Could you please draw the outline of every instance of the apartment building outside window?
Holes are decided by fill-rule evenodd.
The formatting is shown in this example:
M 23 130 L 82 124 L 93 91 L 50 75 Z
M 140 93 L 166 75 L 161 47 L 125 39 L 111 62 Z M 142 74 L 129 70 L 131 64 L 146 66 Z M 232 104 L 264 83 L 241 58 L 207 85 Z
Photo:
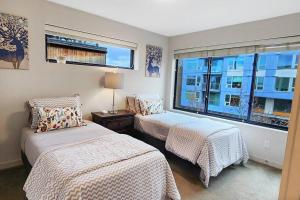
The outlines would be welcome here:
M 248 54 L 243 54 L 218 57 L 192 58 L 181 58 L 177 60 L 176 81 L 175 89 L 176 91 L 174 99 L 174 108 L 177 109 L 221 117 L 229 118 L 235 120 L 239 120 L 250 123 L 278 128 L 287 128 L 289 120 L 291 106 L 292 102 L 300 51 L 294 50 L 292 51 L 268 52 Z M 182 95 L 189 89 L 183 80 L 188 76 L 192 74 L 195 67 L 199 69 L 194 76 L 200 76 L 201 87 L 194 87 L 194 92 L 199 92 L 199 99 L 196 104 L 186 99 Z

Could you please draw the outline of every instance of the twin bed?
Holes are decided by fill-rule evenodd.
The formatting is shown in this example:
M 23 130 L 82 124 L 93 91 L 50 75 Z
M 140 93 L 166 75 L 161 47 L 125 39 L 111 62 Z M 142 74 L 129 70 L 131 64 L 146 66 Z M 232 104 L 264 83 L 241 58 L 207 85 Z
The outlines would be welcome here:
M 57 130 L 41 134 L 35 133 L 33 129 L 29 128 L 24 128 L 22 132 L 21 143 L 21 148 L 32 168 L 24 186 L 28 200 L 61 199 L 75 200 L 82 199 L 88 200 L 99 199 L 150 199 L 156 200 L 171 199 L 176 200 L 180 198 L 171 170 L 164 156 L 155 148 L 129 136 L 118 134 L 92 122 L 88 122 L 86 126 Z
M 197 165 L 201 168 L 200 179 L 205 186 L 208 187 L 210 176 L 216 176 L 225 168 L 233 164 L 247 163 L 249 157 L 245 143 L 238 128 L 230 124 L 214 121 L 204 117 L 202 118 L 198 118 L 182 114 L 167 111 L 162 113 L 143 116 L 144 115 L 137 114 L 135 118 L 135 127 L 140 133 L 144 133 L 165 142 L 165 146 L 166 150 L 191 163 Z
M 32 168 L 24 186 L 24 190 L 29 200 L 57 199 L 141 199 L 157 200 L 170 199 L 176 200 L 180 198 L 172 172 L 167 161 L 162 153 L 155 148 L 141 141 L 126 135 L 116 133 L 99 125 L 89 121 L 83 126 L 71 128 L 57 129 L 57 123 L 51 122 L 56 117 L 61 117 L 61 113 L 66 113 L 72 117 L 72 107 L 64 107 L 67 105 L 80 105 L 78 97 L 65 99 L 56 99 L 36 100 L 31 104 L 37 107 L 31 110 L 38 109 L 47 117 L 37 126 L 51 126 L 46 128 L 55 128 L 51 131 L 39 132 L 33 128 L 23 128 L 21 139 L 21 146 L 23 158 Z M 150 113 L 162 108 L 161 106 L 149 111 L 147 115 L 135 114 L 135 127 L 140 133 L 144 133 L 164 142 L 166 150 L 196 165 L 201 168 L 200 179 L 207 188 L 210 176 L 216 176 L 226 167 L 233 164 L 245 163 L 249 158 L 245 144 L 238 128 L 230 124 L 213 121 L 207 118 L 198 118 L 172 112 L 161 112 L 156 114 Z M 75 108 L 76 119 L 81 117 Z M 56 107 L 63 106 L 63 110 Z M 40 110 L 40 106 L 45 107 Z

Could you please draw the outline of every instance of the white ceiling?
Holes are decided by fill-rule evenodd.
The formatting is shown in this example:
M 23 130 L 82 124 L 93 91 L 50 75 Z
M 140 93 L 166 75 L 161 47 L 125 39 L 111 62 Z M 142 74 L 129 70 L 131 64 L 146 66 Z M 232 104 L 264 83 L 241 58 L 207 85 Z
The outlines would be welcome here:
M 50 1 L 80 10 L 134 26 L 167 36 L 171 36 L 188 33 L 220 27 L 247 22 L 270 18 L 278 16 L 300 12 L 300 0 L 48 0 Z

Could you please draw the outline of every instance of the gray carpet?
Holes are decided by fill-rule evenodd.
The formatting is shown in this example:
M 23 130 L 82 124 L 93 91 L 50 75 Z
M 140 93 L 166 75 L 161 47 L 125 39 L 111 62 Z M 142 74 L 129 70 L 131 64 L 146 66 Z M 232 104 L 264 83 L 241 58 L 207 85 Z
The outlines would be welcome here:
M 173 171 L 177 185 L 183 200 L 241 200 L 273 200 L 278 199 L 278 194 L 280 181 L 281 171 L 250 161 L 246 167 L 236 166 L 238 167 L 230 167 L 226 169 L 216 178 L 212 178 L 208 189 L 205 189 L 197 178 L 198 172 L 192 166 L 177 160 L 169 159 L 170 165 Z M 26 199 L 22 188 L 26 178 L 26 173 L 24 167 L 19 167 L 17 168 L 1 171 L 0 172 L 0 200 L 21 200 Z

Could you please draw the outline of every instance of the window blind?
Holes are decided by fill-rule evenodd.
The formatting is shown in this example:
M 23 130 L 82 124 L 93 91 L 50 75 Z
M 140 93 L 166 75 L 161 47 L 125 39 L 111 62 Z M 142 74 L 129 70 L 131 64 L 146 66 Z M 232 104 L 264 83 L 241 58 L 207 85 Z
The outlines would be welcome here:
M 137 43 L 119 39 L 109 37 L 95 34 L 77 30 L 61 27 L 49 24 L 45 24 L 45 30 L 46 34 L 50 34 L 60 36 L 73 38 L 76 37 L 76 39 L 85 40 L 96 42 L 104 44 L 110 44 L 115 46 L 128 48 L 133 50 L 137 50 L 138 45 Z
M 192 58 L 199 57 L 197 58 L 213 57 L 217 57 L 232 56 L 242 54 L 249 54 L 265 52 L 272 52 L 290 50 L 300 50 L 300 36 L 292 36 L 290 37 L 276 38 L 264 40 L 251 41 L 228 44 L 217 45 L 202 47 L 191 48 L 183 49 L 179 49 L 174 51 L 174 59 L 187 58 Z

